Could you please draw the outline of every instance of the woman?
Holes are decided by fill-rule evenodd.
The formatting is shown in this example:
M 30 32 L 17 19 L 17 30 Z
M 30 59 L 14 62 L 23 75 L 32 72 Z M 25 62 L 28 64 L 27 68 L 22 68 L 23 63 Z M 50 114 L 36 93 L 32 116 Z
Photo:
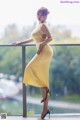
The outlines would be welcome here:
M 28 85 L 37 86 L 35 87 L 40 87 L 41 89 L 43 100 L 42 98 L 41 103 L 44 102 L 43 106 L 43 110 L 41 115 L 41 119 L 43 119 L 49 112 L 49 118 L 50 116 L 50 112 L 48 108 L 48 95 L 52 95 L 50 94 L 49 81 L 49 68 L 53 54 L 53 50 L 52 49 L 49 45 L 48 43 L 52 41 L 52 38 L 47 26 L 46 27 L 45 22 L 47 18 L 47 16 L 49 13 L 48 9 L 44 7 L 41 7 L 37 12 L 37 16 L 39 23 L 39 24 L 32 32 L 32 37 L 29 39 L 19 42 L 18 42 L 13 43 L 14 45 L 27 43 L 34 41 L 35 41 L 37 50 L 37 53 L 35 55 L 27 65 L 24 72 L 23 83 L 23 84 Z

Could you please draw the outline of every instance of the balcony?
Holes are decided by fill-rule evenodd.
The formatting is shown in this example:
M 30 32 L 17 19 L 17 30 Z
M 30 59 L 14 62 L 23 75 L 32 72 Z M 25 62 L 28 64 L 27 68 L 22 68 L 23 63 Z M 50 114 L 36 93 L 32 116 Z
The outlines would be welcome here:
M 10 85 L 12 84 L 12 87 L 14 84 L 14 87 L 13 89 L 5 89 L 5 91 L 9 91 L 8 90 L 10 91 L 15 89 L 16 93 L 14 92 L 12 92 L 10 93 L 14 95 L 9 96 L 7 92 L 5 92 L 6 94 L 4 96 L 0 97 L 0 101 L 1 107 L 0 113 L 7 113 L 8 111 L 7 118 L 7 119 L 24 120 L 26 119 L 31 120 L 38 120 L 38 119 L 40 116 L 42 109 L 42 105 L 40 102 L 41 98 L 40 92 L 37 88 L 29 87 L 27 88 L 24 84 L 20 84 L 22 83 L 22 77 L 24 72 L 24 69 L 26 65 L 32 57 L 36 53 L 36 49 L 33 47 L 36 45 L 32 44 L 29 44 L 25 45 L 16 45 L 18 46 L 10 45 L 0 45 L 0 52 L 1 50 L 0 58 L 1 65 L 2 64 L 1 60 L 6 58 L 2 56 L 6 56 L 5 55 L 8 49 L 10 49 L 11 55 L 10 53 L 9 61 L 13 62 L 11 66 L 15 69 L 15 67 L 14 63 L 15 62 L 17 68 L 17 69 L 13 71 L 17 71 L 20 73 L 15 73 L 17 77 L 13 76 L 7 74 L 7 76 L 5 73 L 7 73 L 7 70 L 6 67 L 4 69 L 0 68 L 0 73 L 1 71 L 6 71 L 6 72 L 4 72 L 5 75 L 6 81 L 8 81 L 7 79 L 9 79 Z M 76 120 L 80 119 L 80 101 L 79 97 L 77 102 L 76 98 L 75 100 L 71 100 L 74 98 L 70 99 L 69 100 L 67 96 L 67 101 L 65 101 L 67 95 L 75 95 L 77 92 L 79 95 L 79 90 L 78 86 L 76 91 L 76 82 L 74 87 L 73 88 L 73 84 L 70 82 L 73 80 L 74 83 L 76 79 L 72 79 L 72 77 L 71 73 L 76 73 L 75 74 L 74 77 L 80 77 L 79 71 L 75 72 L 75 67 L 79 67 L 79 51 L 78 53 L 76 52 L 75 54 L 75 51 L 80 50 L 80 44 L 53 44 L 51 45 L 54 50 L 54 54 L 53 59 L 51 64 L 50 79 L 54 80 L 56 79 L 57 81 L 58 82 L 53 85 L 54 84 L 50 83 L 52 93 L 52 97 L 49 101 L 49 107 L 51 111 L 51 120 L 55 119 L 57 120 L 61 120 L 76 119 Z M 19 55 L 18 61 L 14 61 L 11 60 L 14 60 L 10 57 L 13 56 L 17 57 L 15 53 L 17 48 L 19 48 L 19 50 L 17 52 Z M 4 81 L 5 86 L 8 83 L 5 84 L 5 80 L 3 79 L 3 72 L 0 75 L 0 80 Z M 27 53 L 27 51 L 31 52 L 31 48 L 33 48 L 34 51 L 32 55 Z M 13 106 L 6 110 L 6 109 L 8 106 L 6 104 Z M 36 90 L 39 94 L 39 97 L 38 95 L 36 96 L 34 98 L 34 95 L 36 95 Z M 12 72 L 12 68 L 9 66 L 10 71 L 8 73 Z M 69 82 L 67 82 L 69 76 L 71 81 L 68 83 Z M 3 89 L 0 89 L 0 96 L 1 96 L 2 91 L 1 90 Z M 60 83 L 59 76 L 62 81 L 61 80 L 61 85 L 59 85 Z M 17 63 L 17 62 L 22 66 L 19 67 Z M 64 66 L 63 69 L 60 69 L 62 65 Z M 2 52 L 2 49 L 5 49 L 5 52 Z M 63 76 L 62 72 L 63 70 L 65 74 Z M 53 67 L 52 67 L 53 65 L 55 70 L 52 71 Z M 71 89 L 69 87 L 70 87 L 68 84 L 72 84 L 71 85 Z M 18 91 L 16 87 L 19 87 L 19 91 Z M 65 55 L 60 55 L 65 52 Z M 68 69 L 70 67 L 67 65 L 71 65 L 70 69 Z M 14 51 L 12 53 L 12 47 Z M 66 79 L 64 81 L 64 79 L 66 75 Z M 75 61 L 74 58 L 74 53 L 75 55 Z M 66 69 L 67 67 L 67 72 L 66 72 L 65 67 Z M 67 64 L 62 64 L 63 62 Z M 49 117 L 47 116 L 45 120 Z M 22 75 L 22 76 L 19 76 L 19 74 Z M 70 90 L 68 91 L 68 87 L 69 88 Z M 18 110 L 18 113 L 15 112 Z M 8 64 L 4 62 L 6 66 L 6 64 Z M 61 99 L 65 97 L 65 99 Z M 29 58 L 26 57 L 29 56 Z M 54 65 L 55 63 L 56 65 L 56 66 Z M 22 68 L 22 71 L 19 71 L 21 70 Z M 57 86 L 56 87 L 56 88 L 53 87 Z M 74 88 L 74 91 L 72 90 Z M 62 51 L 61 49 L 62 46 Z M 58 53 L 57 51 L 58 48 Z M 57 75 L 57 80 L 56 78 Z M 56 91 L 53 90 L 55 89 Z M 71 48 L 71 52 L 70 50 Z M 27 58 L 27 62 L 26 60 Z M 63 87 L 64 85 L 64 89 Z M 7 93 L 7 97 L 6 95 Z

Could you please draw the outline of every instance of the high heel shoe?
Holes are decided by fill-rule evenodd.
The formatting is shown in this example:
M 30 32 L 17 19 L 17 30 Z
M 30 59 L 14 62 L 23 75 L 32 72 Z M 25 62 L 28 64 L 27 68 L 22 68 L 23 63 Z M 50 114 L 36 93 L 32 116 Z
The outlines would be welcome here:
M 49 115 L 49 120 L 50 118 L 50 113 L 49 108 L 46 113 L 41 117 L 41 119 L 45 119 L 44 118 L 48 113 Z
M 41 103 L 45 101 L 47 98 L 47 94 L 49 93 L 51 97 L 51 94 L 49 90 L 49 88 L 48 90 L 46 86 L 46 94 L 45 98 L 41 100 Z

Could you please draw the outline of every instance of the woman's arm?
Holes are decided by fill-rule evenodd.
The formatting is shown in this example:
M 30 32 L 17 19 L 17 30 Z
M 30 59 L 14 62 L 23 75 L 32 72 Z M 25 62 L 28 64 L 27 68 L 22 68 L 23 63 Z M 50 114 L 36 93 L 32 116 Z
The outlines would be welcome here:
M 41 29 L 43 32 L 44 33 L 42 36 L 42 38 L 44 34 L 44 40 L 44 41 L 41 42 L 39 46 L 39 48 L 37 52 L 37 54 L 41 54 L 40 53 L 42 50 L 45 44 L 47 44 L 47 43 L 52 41 L 52 37 L 48 29 L 45 24 L 42 24 Z
M 45 45 L 47 43 L 52 41 L 52 37 L 46 25 L 44 24 L 42 24 L 41 29 L 44 33 L 46 36 L 44 40 L 44 41 L 41 42 Z
M 29 39 L 17 42 L 12 43 L 13 45 L 17 45 L 27 43 L 34 41 L 32 40 L 34 39 L 30 38 Z

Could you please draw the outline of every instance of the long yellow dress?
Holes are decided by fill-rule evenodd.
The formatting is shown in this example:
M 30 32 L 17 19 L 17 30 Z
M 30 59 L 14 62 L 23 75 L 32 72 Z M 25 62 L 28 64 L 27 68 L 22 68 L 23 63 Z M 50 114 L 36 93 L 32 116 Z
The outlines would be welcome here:
M 23 82 L 26 86 L 29 85 L 31 85 L 37 87 L 48 87 L 48 88 L 50 92 L 49 79 L 49 69 L 51 61 L 53 54 L 53 50 L 49 44 L 47 43 L 44 47 L 41 53 L 39 54 L 36 53 L 34 56 L 26 66 L 24 71 Z M 41 28 L 42 24 L 39 25 L 33 30 L 31 34 L 34 41 L 35 41 L 37 50 L 38 50 L 38 49 L 40 42 L 41 42 L 45 39 L 41 36 L 45 33 L 41 30 Z M 49 92 L 48 95 L 50 95 Z

